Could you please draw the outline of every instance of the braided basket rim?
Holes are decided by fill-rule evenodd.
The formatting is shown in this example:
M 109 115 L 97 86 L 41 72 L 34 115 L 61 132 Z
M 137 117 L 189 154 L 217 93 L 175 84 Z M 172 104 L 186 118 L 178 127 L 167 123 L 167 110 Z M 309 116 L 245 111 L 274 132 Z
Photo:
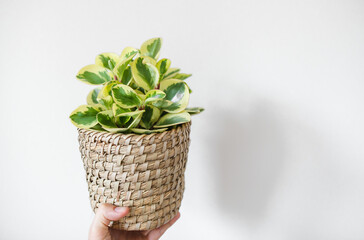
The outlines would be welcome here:
M 127 133 L 113 133 L 105 131 L 101 131 L 92 129 L 81 128 L 77 127 L 77 131 L 92 132 L 90 133 L 94 132 L 96 134 L 101 134 L 117 136 L 121 136 L 125 138 L 133 137 L 148 136 L 164 135 L 168 132 L 174 131 L 172 130 L 178 131 L 184 126 L 191 125 L 192 123 L 192 121 L 191 121 L 180 124 L 176 125 L 175 124 L 176 128 L 170 129 L 163 132 L 159 132 L 147 134 Z

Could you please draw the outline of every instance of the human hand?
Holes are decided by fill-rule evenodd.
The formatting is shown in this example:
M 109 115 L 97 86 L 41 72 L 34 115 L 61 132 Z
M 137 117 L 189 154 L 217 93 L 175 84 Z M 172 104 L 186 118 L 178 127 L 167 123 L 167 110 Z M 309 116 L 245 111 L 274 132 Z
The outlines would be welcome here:
M 146 240 L 158 240 L 164 233 L 164 232 L 176 222 L 180 216 L 179 212 L 174 218 L 164 225 L 156 229 L 144 231 L 125 231 L 112 229 L 108 227 L 111 221 L 115 221 L 119 220 L 124 217 L 129 213 L 129 209 L 126 207 L 117 207 L 111 204 L 103 203 L 98 209 L 95 216 L 90 228 L 89 233 L 89 240 Z

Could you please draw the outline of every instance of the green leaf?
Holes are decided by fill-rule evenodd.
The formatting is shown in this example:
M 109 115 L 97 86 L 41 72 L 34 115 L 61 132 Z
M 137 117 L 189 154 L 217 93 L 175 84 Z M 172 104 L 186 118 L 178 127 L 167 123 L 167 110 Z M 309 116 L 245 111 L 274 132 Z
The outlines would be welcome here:
M 191 75 L 192 77 L 192 74 L 178 73 L 174 76 L 173 75 L 173 79 L 177 79 L 184 80 L 190 77 Z
M 185 111 L 189 113 L 191 115 L 199 114 L 200 113 L 204 111 L 204 108 L 196 107 L 192 108 L 186 108 Z
M 167 128 L 154 129 L 150 130 L 138 128 L 131 128 L 130 130 L 135 133 L 140 134 L 144 134 L 159 133 L 163 132 L 169 129 Z
M 177 75 L 180 70 L 179 68 L 169 68 L 165 74 L 163 75 L 162 79 L 170 79 Z
M 116 64 L 115 68 L 113 70 L 114 74 L 119 78 L 117 79 L 122 79 L 123 77 L 124 72 L 133 58 L 136 54 L 138 52 L 134 52 L 134 54 L 127 55 L 130 57 L 124 59 Z
M 109 69 L 99 66 L 95 64 L 91 64 L 86 66 L 79 71 L 76 77 L 80 80 L 86 83 L 93 85 L 99 85 L 109 81 L 113 80 L 114 75 L 113 74 Z
M 96 115 L 97 115 L 99 111 L 92 106 L 90 105 L 81 105 L 70 114 L 70 118 L 72 123 L 77 127 L 80 128 L 84 128 L 88 129 L 96 125 L 97 124 Z
M 183 112 L 179 113 L 169 113 L 161 117 L 158 122 L 154 125 L 154 128 L 162 128 L 180 124 L 188 122 L 191 120 L 190 114 L 186 112 Z
M 120 58 L 116 53 L 103 53 L 96 56 L 95 63 L 99 66 L 110 69 L 111 70 L 113 69 L 113 65 L 114 66 L 119 62 Z
M 160 85 L 160 89 L 166 93 L 166 97 L 164 99 L 172 102 L 174 103 L 167 107 L 163 107 L 163 111 L 164 110 L 171 113 L 177 113 L 182 111 L 187 107 L 189 99 L 189 90 L 187 85 L 184 81 L 180 80 L 172 79 L 168 79 L 163 81 L 162 81 Z
M 164 58 L 164 59 L 159 60 L 156 65 L 156 66 L 159 71 L 160 75 L 162 75 L 166 73 L 169 68 L 171 64 L 171 61 L 168 59 Z
M 140 52 L 139 51 L 139 50 L 132 47 L 128 47 L 124 48 L 122 52 L 120 57 L 122 62 L 124 60 L 130 58 L 130 56 L 134 56 L 133 57 Z
M 148 56 L 153 58 L 156 59 L 159 57 L 159 53 L 161 48 L 162 43 L 162 39 L 160 38 L 153 38 L 148 40 L 143 43 L 140 49 L 140 52 L 142 56 Z
M 131 63 L 131 67 L 133 78 L 137 85 L 148 91 L 149 90 L 153 89 L 157 86 L 159 79 L 159 73 L 157 68 L 146 60 L 147 58 L 140 57 Z
M 155 123 L 160 118 L 161 112 L 158 108 L 152 106 L 148 106 L 148 104 L 145 108 L 145 112 L 144 112 L 140 123 L 142 127 L 147 128 L 145 129 L 150 129 Z
M 126 85 L 122 84 L 117 84 L 119 85 L 115 85 L 112 89 L 112 93 L 114 101 L 121 107 L 124 108 L 131 108 L 139 106 L 143 103 L 135 91 L 130 87 Z
M 133 78 L 132 77 L 132 72 L 130 66 L 127 66 L 123 73 L 121 80 L 120 78 L 121 83 L 125 85 L 129 85 L 131 82 Z
M 90 105 L 98 104 L 99 102 L 97 101 L 97 97 L 101 89 L 102 88 L 96 88 L 92 90 L 91 90 L 88 95 L 87 98 L 87 104 Z
M 149 91 L 148 91 L 145 97 L 145 101 L 144 102 L 145 104 L 150 103 L 163 99 L 166 95 L 163 91 L 159 90 L 151 90 Z
M 108 111 L 104 111 L 97 114 L 97 122 L 106 130 L 113 133 L 120 132 L 124 132 L 128 130 L 127 128 L 120 128 L 116 125 L 114 116 L 113 115 L 112 110 L 106 110 Z

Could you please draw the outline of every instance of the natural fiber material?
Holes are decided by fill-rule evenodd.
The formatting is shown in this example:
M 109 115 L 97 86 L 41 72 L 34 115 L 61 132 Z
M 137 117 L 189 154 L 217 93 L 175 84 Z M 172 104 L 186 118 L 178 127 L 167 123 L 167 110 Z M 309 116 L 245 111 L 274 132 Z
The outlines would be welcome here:
M 189 145 L 190 123 L 185 123 L 174 129 L 160 133 L 155 133 L 147 135 L 123 134 L 115 134 L 83 129 L 78 129 L 81 155 L 86 172 L 90 199 L 92 208 L 95 212 L 101 203 L 109 203 L 130 208 L 130 213 L 120 221 L 113 223 L 112 228 L 126 230 L 148 230 L 156 228 L 166 223 L 174 217 L 179 209 L 184 191 L 184 177 Z

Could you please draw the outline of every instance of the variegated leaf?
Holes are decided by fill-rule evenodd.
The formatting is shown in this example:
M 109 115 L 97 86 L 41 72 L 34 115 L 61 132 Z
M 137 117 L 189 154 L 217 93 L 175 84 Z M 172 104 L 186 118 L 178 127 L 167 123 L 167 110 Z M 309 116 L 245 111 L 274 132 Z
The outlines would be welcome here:
M 143 103 L 145 101 L 146 95 L 144 93 L 137 89 L 135 89 L 135 91 L 138 95 L 142 101 Z
M 131 110 L 122 108 L 115 103 L 113 103 L 112 107 L 113 115 L 116 116 L 123 113 L 130 112 L 130 111 Z
M 90 129 L 98 131 L 104 132 L 107 131 L 103 128 L 102 127 L 98 122 L 96 125 L 90 128 Z
M 96 125 L 97 124 L 96 115 L 100 112 L 92 106 L 90 105 L 81 105 L 70 114 L 70 117 L 71 121 L 76 127 L 81 128 L 85 128 L 87 129 L 92 127 Z
M 153 38 L 148 40 L 143 43 L 140 49 L 141 56 L 147 56 L 151 57 L 155 59 L 158 59 L 162 43 L 162 39 L 160 38 Z
M 174 77 L 176 75 L 177 75 L 180 70 L 179 68 L 169 68 L 165 74 L 163 75 L 162 79 L 170 79 Z
M 119 82 L 114 80 L 115 81 L 111 81 L 107 83 L 103 86 L 99 95 L 102 96 L 111 96 L 112 94 L 111 89 L 112 91 L 112 89 L 115 85 L 120 84 Z
M 135 80 L 134 79 L 133 77 L 131 81 L 129 84 L 129 86 L 133 88 L 135 91 L 139 91 L 139 92 L 144 94 L 145 92 L 145 90 L 136 84 Z
M 96 110 L 100 112 L 103 111 L 107 110 L 107 109 L 103 104 L 99 103 L 98 104 L 94 104 L 92 105 Z
M 148 63 L 154 65 L 152 66 L 156 66 L 156 62 L 157 63 L 155 59 L 147 56 L 142 56 L 141 58 L 143 59 L 143 63 Z
M 76 77 L 80 80 L 86 83 L 93 85 L 99 85 L 109 81 L 113 80 L 114 75 L 113 74 L 109 69 L 99 66 L 95 64 L 91 64 L 86 66 L 79 71 Z
M 116 53 L 103 53 L 96 56 L 95 63 L 100 66 L 112 70 L 117 63 L 119 62 L 120 58 Z
M 186 108 L 185 111 L 189 113 L 191 115 L 197 114 L 200 113 L 204 111 L 204 108 L 196 107 L 192 108 Z
M 116 125 L 112 111 L 113 110 L 106 110 L 108 111 L 103 111 L 98 113 L 97 116 L 97 120 L 100 125 L 106 129 L 109 128 L 118 128 L 118 126 Z
M 101 89 L 102 88 L 96 88 L 92 90 L 91 90 L 88 95 L 87 98 L 87 104 L 90 105 L 98 104 L 99 102 L 97 101 L 97 97 Z
M 145 111 L 141 111 L 143 112 L 139 112 L 136 116 L 135 114 L 132 118 L 132 120 L 131 120 L 127 123 L 128 125 L 127 127 L 128 129 L 135 128 L 138 126 L 141 120 L 142 116 L 142 113 Z
M 152 106 L 146 106 L 145 108 L 145 112 L 144 112 L 140 123 L 143 128 L 150 129 L 158 120 L 160 118 L 161 112 L 162 111 L 157 108 Z
M 129 116 L 133 118 L 136 118 L 141 114 L 145 112 L 145 110 L 138 110 L 134 111 L 128 111 L 121 113 L 120 113 L 115 116 L 120 116 L 118 117 L 125 116 Z
M 148 58 L 139 57 L 131 63 L 131 67 L 133 78 L 137 85 L 148 91 L 148 90 L 153 89 L 157 86 L 159 79 L 159 73 L 157 68 L 153 65 L 144 60 Z
M 129 66 L 127 66 L 123 73 L 121 80 L 120 78 L 121 83 L 125 85 L 129 85 L 131 82 L 133 78 L 132 77 L 131 67 Z
M 102 88 L 97 97 L 97 101 L 103 105 L 108 109 L 110 109 L 111 108 L 114 101 L 112 97 L 111 92 L 112 87 L 118 84 L 120 82 L 116 81 L 109 81 L 111 82 L 107 82 Z
M 125 112 L 117 115 L 116 118 L 117 119 L 123 124 L 122 125 L 129 129 L 129 128 L 136 127 L 139 123 L 141 119 L 142 114 L 146 111 L 144 110 L 137 110 L 139 111 L 135 111 Z
M 116 125 L 112 110 L 106 110 L 108 111 L 104 111 L 97 114 L 97 121 L 102 127 L 103 128 L 108 131 L 114 133 L 120 132 L 124 132 L 128 130 L 127 128 L 120 128 Z
M 117 84 L 119 85 L 115 85 L 112 89 L 112 92 L 113 98 L 116 104 L 123 108 L 131 108 L 139 106 L 143 103 L 135 91 L 130 87 L 126 85 L 122 84 Z
M 163 110 L 164 110 L 171 113 L 177 113 L 182 111 L 187 107 L 189 99 L 189 90 L 187 85 L 184 81 L 180 80 L 172 79 L 168 79 L 163 81 L 162 81 L 160 85 L 160 89 L 166 93 L 166 97 L 163 99 L 173 102 L 173 104 L 167 107 L 164 107 Z
M 159 71 L 160 75 L 162 75 L 166 73 L 169 68 L 171 64 L 171 61 L 168 59 L 164 58 L 164 59 L 159 60 L 156 65 L 156 66 Z
M 191 75 L 192 77 L 192 74 L 178 73 L 174 76 L 173 75 L 173 79 L 177 79 L 184 80 L 190 77 Z
M 110 59 L 108 62 L 108 69 L 113 70 L 115 66 L 115 65 Z
M 161 100 L 159 100 L 155 102 L 152 102 L 152 105 L 160 109 L 165 109 L 169 107 L 174 104 L 173 102 L 165 99 Z
M 97 98 L 101 105 L 102 104 L 106 109 L 110 109 L 111 108 L 113 103 L 114 103 L 114 101 L 111 95 L 104 97 L 103 95 L 103 97 L 99 97 Z M 100 94 L 98 95 L 100 96 Z
M 139 50 L 132 47 L 128 47 L 124 48 L 122 52 L 120 57 L 122 62 L 124 60 L 130 58 L 130 56 L 134 56 L 133 57 L 140 52 L 139 51 Z
M 168 130 L 168 128 L 152 129 L 150 130 L 138 128 L 131 128 L 130 130 L 135 133 L 140 134 L 144 134 L 159 133 L 163 132 L 167 130 Z
M 190 114 L 186 112 L 181 112 L 179 113 L 169 113 L 161 117 L 158 122 L 154 125 L 154 128 L 163 128 L 167 127 L 184 123 L 189 122 L 191 119 Z
M 123 113 L 130 112 L 130 111 L 131 110 L 122 108 L 115 103 L 112 106 L 113 116 L 114 114 L 116 124 L 120 126 L 122 126 L 128 122 L 130 120 L 131 116 L 118 116 L 118 115 Z
M 149 91 L 148 91 L 145 97 L 145 99 L 144 103 L 146 104 L 151 103 L 156 101 L 161 100 L 166 96 L 165 92 L 164 92 L 160 90 L 151 90 Z
M 133 58 L 136 54 L 138 52 L 134 52 L 136 53 L 129 55 L 129 57 L 124 59 L 116 64 L 115 68 L 113 70 L 114 74 L 119 78 L 117 79 L 122 79 L 123 77 L 124 72 Z

